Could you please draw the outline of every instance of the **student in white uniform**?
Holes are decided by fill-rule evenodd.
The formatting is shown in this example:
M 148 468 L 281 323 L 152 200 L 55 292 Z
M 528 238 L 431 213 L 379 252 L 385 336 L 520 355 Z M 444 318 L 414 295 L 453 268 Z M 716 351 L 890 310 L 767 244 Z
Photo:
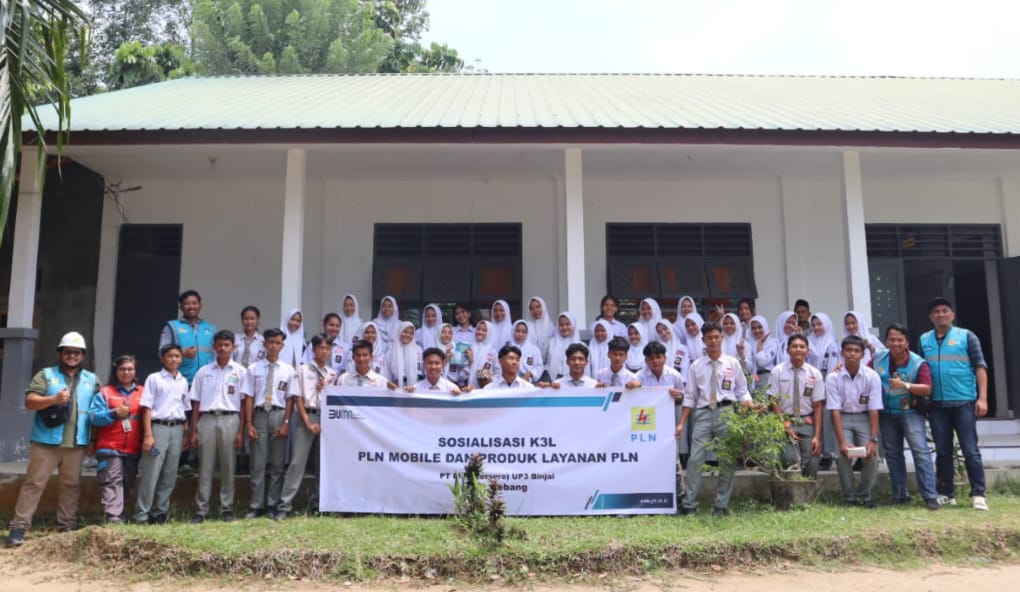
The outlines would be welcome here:
M 513 331 L 509 305 L 505 300 L 496 300 L 490 309 L 491 329 L 493 333 L 493 344 L 497 349 L 513 341 Z
M 836 365 L 840 360 L 840 350 L 831 321 L 826 313 L 816 313 L 811 315 L 810 320 L 811 330 L 808 334 L 809 348 L 808 363 L 820 370 L 826 376 Z
M 241 310 L 240 317 L 243 331 L 235 333 L 235 345 L 232 359 L 246 368 L 255 362 L 265 357 L 265 349 L 263 343 L 263 337 L 259 332 L 258 327 L 260 320 L 260 312 L 257 307 L 250 305 L 245 307 Z
M 787 346 L 788 338 L 796 333 L 801 333 L 800 327 L 797 318 L 796 313 L 792 311 L 784 311 L 778 315 L 774 327 L 774 334 L 776 358 L 776 364 L 788 361 Z
M 752 340 L 750 323 L 752 318 L 756 315 L 756 307 L 753 299 L 749 298 L 741 298 L 738 303 L 737 313 L 740 323 L 741 330 L 740 332 L 743 339 L 748 342 Z
M 626 365 L 628 370 L 637 374 L 643 370 L 645 362 L 644 357 L 644 348 L 648 343 L 648 336 L 646 326 L 641 322 L 635 322 L 628 325 L 628 339 L 630 346 L 628 353 Z M 654 322 L 652 328 L 654 331 Z
M 567 311 L 562 311 L 557 318 L 557 334 L 551 342 L 549 356 L 546 366 L 550 381 L 569 374 L 566 358 L 566 349 L 571 343 L 580 343 L 579 327 L 573 314 Z
M 612 327 L 608 321 L 600 318 L 594 324 L 592 328 L 592 338 L 589 344 L 589 361 L 588 372 L 590 376 L 595 377 L 600 370 L 609 366 L 609 342 L 614 336 Z
M 458 396 L 462 391 L 457 385 L 444 377 L 444 361 L 445 357 L 441 349 L 433 347 L 427 349 L 423 352 L 424 378 L 412 387 L 409 392 L 414 392 L 424 394 L 432 394 L 445 393 Z
M 553 382 L 551 386 L 555 389 L 566 388 L 594 388 L 599 386 L 596 380 L 586 373 L 589 363 L 589 352 L 587 347 L 581 343 L 574 343 L 567 347 L 566 352 L 569 374 L 560 378 Z
M 540 297 L 534 296 L 529 299 L 528 306 L 528 313 L 529 339 L 539 350 L 542 356 L 543 360 L 548 360 L 550 344 L 557 330 L 550 319 L 547 307 L 545 301 Z
M 592 325 L 591 330 L 593 334 L 595 325 L 600 320 L 604 321 L 608 324 L 610 333 L 609 339 L 616 336 L 627 338 L 627 325 L 617 319 L 617 315 L 619 311 L 619 302 L 613 295 L 606 295 L 601 299 L 600 306 L 600 314 Z
M 784 418 L 789 441 L 783 455 L 784 466 L 799 465 L 804 476 L 814 479 L 817 475 L 822 447 L 822 433 L 815 428 L 822 425 L 825 401 L 825 389 L 824 378 L 820 371 L 807 363 L 808 341 L 802 334 L 790 337 L 787 346 L 789 361 L 778 364 L 769 375 L 768 393 L 771 410 Z
M 484 320 L 479 322 L 475 329 L 475 342 L 471 348 L 469 360 L 471 364 L 470 375 L 470 385 L 474 388 L 483 388 L 492 381 L 496 372 L 497 360 L 496 354 L 498 349 L 494 348 L 494 335 L 489 321 Z
M 415 343 L 415 329 L 413 324 L 407 321 L 402 321 L 398 336 L 387 353 L 386 364 L 389 379 L 401 388 L 412 388 L 419 380 L 423 373 L 422 348 Z
M 636 374 L 628 370 L 625 365 L 630 346 L 629 342 L 625 338 L 615 337 L 610 340 L 608 347 L 609 366 L 598 371 L 595 378 L 599 384 L 612 388 L 638 388 L 642 385 L 638 380 Z
M 441 328 L 438 348 L 445 354 L 444 373 L 445 377 L 462 389 L 469 385 L 470 375 L 470 364 L 468 356 L 468 349 L 457 349 L 453 336 L 455 331 L 450 323 L 444 323 Z
M 751 338 L 748 344 L 756 378 L 754 389 L 757 390 L 759 386 L 768 384 L 769 374 L 778 362 L 776 353 L 777 341 L 770 334 L 768 322 L 763 316 L 757 315 L 752 318 L 750 323 L 751 331 Z
M 513 345 L 504 345 L 498 352 L 499 370 L 488 384 L 484 388 L 488 390 L 515 388 L 527 390 L 533 390 L 537 388 L 530 383 L 522 379 L 519 375 L 520 349 Z
M 668 366 L 678 371 L 686 380 L 690 363 L 690 356 L 688 352 L 686 344 L 678 336 L 673 334 L 673 325 L 666 319 L 662 319 L 656 323 L 656 341 L 664 345 L 666 349 L 666 362 Z
M 686 335 L 686 326 L 685 322 L 688 315 L 692 313 L 697 313 L 697 308 L 694 299 L 690 296 L 684 295 L 678 301 L 677 308 L 676 321 L 674 324 L 674 332 L 678 335 Z M 700 326 L 703 322 L 698 324 L 699 332 Z
M 294 367 L 278 359 L 284 343 L 283 332 L 277 329 L 268 329 L 264 335 L 267 352 L 266 358 L 251 366 L 246 373 L 241 388 L 241 393 L 244 398 L 244 419 L 250 444 L 252 462 L 250 475 L 251 493 L 249 511 L 245 517 L 251 519 L 266 515 L 272 519 L 277 511 L 283 486 L 289 423 L 287 395 L 294 375 Z M 268 495 L 266 488 L 268 471 Z
M 663 318 L 660 306 L 654 298 L 645 298 L 639 302 L 639 311 L 638 320 L 643 326 L 646 339 L 655 334 L 655 326 L 656 322 Z M 628 338 L 629 336 L 629 327 L 628 329 Z
M 388 380 L 381 374 L 373 370 L 373 361 L 376 355 L 373 350 L 373 343 L 363 339 L 354 344 L 352 351 L 353 368 L 349 370 L 336 379 L 336 384 L 343 386 L 349 386 L 383 388 L 394 390 L 398 388 L 396 384 Z
M 362 337 L 361 341 L 367 341 L 372 347 L 372 353 L 370 363 L 371 370 L 381 375 L 386 375 L 386 354 L 379 344 L 379 336 L 377 327 L 374 321 L 369 321 L 362 326 Z M 355 363 L 353 359 L 353 347 L 347 363 L 346 373 L 355 371 Z
M 861 364 L 868 365 L 877 353 L 885 349 L 885 346 L 878 337 L 871 334 L 867 326 L 861 322 L 860 314 L 852 310 L 846 312 L 843 318 L 843 337 L 854 335 L 860 337 L 865 344 L 864 358 Z
M 692 363 L 701 357 L 705 354 L 705 346 L 702 339 L 701 331 L 704 321 L 699 313 L 695 312 L 690 312 L 684 320 L 683 334 Z
M 741 334 L 741 324 L 738 316 L 733 313 L 726 313 L 723 318 L 721 324 L 723 328 L 723 352 L 727 355 L 736 358 L 741 361 L 742 368 L 747 372 L 753 372 L 750 362 L 749 349 L 746 342 Z
M 334 371 L 338 373 L 342 372 L 347 366 L 349 362 L 349 354 L 350 344 L 344 341 L 341 336 L 342 327 L 342 323 L 340 315 L 336 313 L 328 313 L 324 316 L 323 323 L 323 333 L 327 338 L 331 346 L 331 350 L 329 362 Z M 308 363 L 314 359 L 314 349 L 308 344 L 305 345 L 305 352 L 301 362 Z
M 442 312 L 439 306 L 435 304 L 429 304 L 424 308 L 421 327 L 416 332 L 415 341 L 423 350 L 439 346 L 439 333 L 443 324 Z
M 298 308 L 293 308 L 286 311 L 282 317 L 280 325 L 281 330 L 285 335 L 284 346 L 280 354 L 280 359 L 285 362 L 294 366 L 300 364 L 304 358 L 305 336 L 303 317 L 302 313 Z
M 203 523 L 209 511 L 214 469 L 217 465 L 220 470 L 220 516 L 223 521 L 233 521 L 234 481 L 236 450 L 241 447 L 244 433 L 244 426 L 240 419 L 241 401 L 241 388 L 246 370 L 231 358 L 233 352 L 234 336 L 230 331 L 218 331 L 214 337 L 215 361 L 200 368 L 196 374 L 191 387 L 190 397 L 192 404 L 190 439 L 191 446 L 198 450 L 199 474 L 195 497 L 197 512 L 191 523 Z
M 513 337 L 512 344 L 518 347 L 521 351 L 520 372 L 524 379 L 534 384 L 542 378 L 544 371 L 544 360 L 540 351 L 530 340 L 529 325 L 523 320 L 518 320 L 513 323 Z
M 470 346 L 475 343 L 475 327 L 471 323 L 472 314 L 470 308 L 465 304 L 456 304 L 454 311 L 454 343 L 464 343 Z
M 341 306 L 342 322 L 341 326 L 340 339 L 349 350 L 353 343 L 360 338 L 360 329 L 364 322 L 360 315 L 358 300 L 355 295 L 349 293 L 344 295 L 341 301 Z
M 372 320 L 375 324 L 378 336 L 375 354 L 385 354 L 388 350 L 391 344 L 396 340 L 400 330 L 400 326 L 399 307 L 395 298 L 392 296 L 386 295 L 380 301 L 380 305 L 378 315 Z

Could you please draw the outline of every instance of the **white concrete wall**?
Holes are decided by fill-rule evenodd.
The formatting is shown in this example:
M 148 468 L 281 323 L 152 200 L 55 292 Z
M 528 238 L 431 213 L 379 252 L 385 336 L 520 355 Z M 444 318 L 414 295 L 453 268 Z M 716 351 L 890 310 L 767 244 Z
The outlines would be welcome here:
M 947 176 L 938 178 L 882 177 L 869 176 L 866 168 L 864 174 L 864 204 L 867 223 L 930 223 L 951 224 L 984 223 L 1003 224 L 1001 189 L 998 178 L 990 175 L 984 178 L 962 178 Z

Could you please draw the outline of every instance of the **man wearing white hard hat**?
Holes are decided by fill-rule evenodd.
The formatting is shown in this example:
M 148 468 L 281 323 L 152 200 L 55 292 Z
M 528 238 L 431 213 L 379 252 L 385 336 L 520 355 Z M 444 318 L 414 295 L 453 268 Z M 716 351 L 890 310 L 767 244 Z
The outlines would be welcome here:
M 60 531 L 68 531 L 77 528 L 80 477 L 82 460 L 89 440 L 88 410 L 92 398 L 101 387 L 94 374 L 82 368 L 87 349 L 84 337 L 76 331 L 64 335 L 58 346 L 59 363 L 38 372 L 32 379 L 26 393 L 25 405 L 28 410 L 35 412 L 30 437 L 29 461 L 24 482 L 19 493 L 6 542 L 7 546 L 18 546 L 24 542 L 24 533 L 30 526 L 41 496 L 52 472 L 57 468 L 59 474 L 57 521 Z

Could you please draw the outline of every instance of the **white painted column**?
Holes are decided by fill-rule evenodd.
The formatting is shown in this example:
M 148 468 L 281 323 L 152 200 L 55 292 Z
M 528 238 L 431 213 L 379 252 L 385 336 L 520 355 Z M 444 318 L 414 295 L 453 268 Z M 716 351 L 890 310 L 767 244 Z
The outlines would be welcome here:
M 302 289 L 304 258 L 304 229 L 306 190 L 306 153 L 304 149 L 291 148 L 287 152 L 283 220 L 281 275 L 281 291 L 280 310 L 285 311 L 291 308 L 302 308 Z
M 1020 256 L 1020 176 L 1005 176 L 1000 178 L 1000 193 L 1003 222 L 1004 248 L 1004 256 L 1009 257 Z
M 863 186 L 860 153 L 855 151 L 843 152 L 843 192 L 844 238 L 848 279 L 848 300 L 850 309 L 857 311 L 868 328 L 872 326 L 870 282 L 867 251 L 863 197 Z
M 17 211 L 15 221 L 10 289 L 9 291 L 7 328 L 33 328 L 33 318 L 41 221 L 42 195 L 38 181 L 38 171 L 34 148 L 27 148 L 22 155 Z
M 583 328 L 587 327 L 588 317 L 586 309 L 586 283 L 584 241 L 583 176 L 582 149 L 566 149 L 564 155 L 564 225 L 562 230 L 565 244 L 565 267 L 566 291 L 565 298 L 568 310 L 573 313 L 578 322 Z

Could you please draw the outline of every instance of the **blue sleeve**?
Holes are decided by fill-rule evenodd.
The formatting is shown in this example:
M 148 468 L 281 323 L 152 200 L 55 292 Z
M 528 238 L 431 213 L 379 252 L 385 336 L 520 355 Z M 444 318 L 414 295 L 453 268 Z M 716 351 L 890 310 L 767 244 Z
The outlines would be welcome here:
M 987 369 L 987 364 L 984 358 L 980 341 L 976 335 L 971 331 L 967 329 L 968 349 L 968 353 L 971 365 L 974 368 L 983 368 Z
M 107 403 L 105 396 L 101 393 L 97 393 L 91 400 L 89 407 L 88 414 L 89 423 L 94 426 L 101 427 L 112 424 L 115 418 L 114 410 L 110 409 Z

